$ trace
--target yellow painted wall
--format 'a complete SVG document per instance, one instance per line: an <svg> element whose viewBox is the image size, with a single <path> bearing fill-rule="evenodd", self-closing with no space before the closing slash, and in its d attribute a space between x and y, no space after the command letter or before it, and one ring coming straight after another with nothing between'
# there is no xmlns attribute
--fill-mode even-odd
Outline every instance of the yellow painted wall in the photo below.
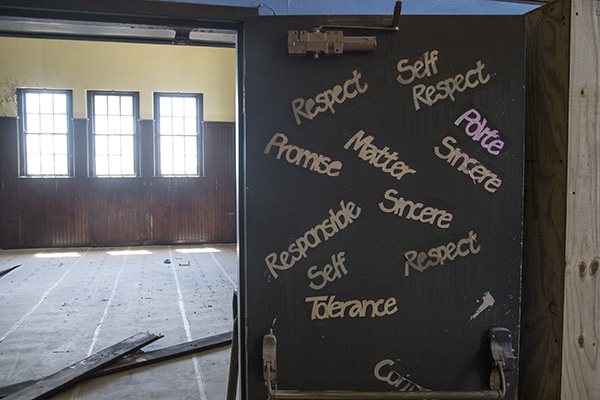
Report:
<svg viewBox="0 0 600 400"><path fill-rule="evenodd" d="M86 90L112 90L135 91L140 93L140 119L153 119L153 92L204 93L204 120L235 122L236 114L235 98L236 78L236 60L235 49L223 48L77 41L12 38L0 38L0 116L17 116L15 94L17 88L49 88L73 90L74 118L86 118Z"/></svg>

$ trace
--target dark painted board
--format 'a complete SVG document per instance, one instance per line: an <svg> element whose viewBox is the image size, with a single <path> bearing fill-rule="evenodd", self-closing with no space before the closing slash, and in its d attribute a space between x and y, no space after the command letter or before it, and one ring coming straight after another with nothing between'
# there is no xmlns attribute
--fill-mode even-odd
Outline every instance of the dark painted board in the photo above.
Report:
<svg viewBox="0 0 600 400"><path fill-rule="evenodd" d="M243 180L242 261L243 299L247 332L243 376L245 394L248 399L266 398L261 363L262 336L272 329L277 338L278 387L283 390L400 390L405 384L398 375L431 390L486 390L491 364L487 332L497 325L511 329L518 350L522 229L524 101L524 18L520 16L401 16L399 33L377 33L377 51L369 53L348 53L338 57L289 57L287 51L287 29L309 29L332 21L323 17L286 17L250 19L245 26L245 134L242 145ZM421 270L406 265L406 260L423 251L434 261L436 248L458 245L461 251L451 250L452 260ZM470 86L429 104L414 97L419 91L441 93L445 82L460 75L469 79ZM340 87L339 101L328 108L316 103L311 119L293 111L294 104L323 101L322 93ZM443 158L458 147L472 159L467 166L476 177L488 170L495 175L479 183L458 168L463 160L453 165ZM468 133L465 112L471 120L480 119L498 138L477 141ZM323 165L331 164L330 176L298 158L303 150L325 157ZM340 258L337 278L324 284L320 272ZM397 69L420 62L429 60L429 75L424 66L412 81L410 72ZM359 312L363 300L377 301L378 313L369 305L364 317ZM517 375L512 373L508 398L514 399ZM296 247L306 241L312 243L303 254ZM399 198L418 204L408 219L410 205ZM372 32L354 31L345 35L376 35ZM397 215L389 210L404 204L406 208ZM395 173L384 171L400 160ZM411 169L398 179L403 165ZM495 147L482 147L496 139ZM345 217L332 217L345 209ZM468 125L474 134L477 124Z"/></svg>

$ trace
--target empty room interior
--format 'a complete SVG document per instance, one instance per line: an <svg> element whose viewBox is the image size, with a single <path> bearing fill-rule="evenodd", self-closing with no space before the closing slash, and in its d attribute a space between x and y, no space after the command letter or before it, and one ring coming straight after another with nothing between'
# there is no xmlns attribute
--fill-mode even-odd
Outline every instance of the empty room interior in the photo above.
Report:
<svg viewBox="0 0 600 400"><path fill-rule="evenodd" d="M234 41L211 46L44 38L0 37L1 52L12 56L0 59L0 164L2 223L0 234L0 378L0 387L41 379L136 334L146 332L163 336L142 349L146 352L233 332L233 297L237 287L235 120L236 116L236 52ZM231 347L226 343L208 351L83 382L52 397L59 399L151 398L170 399L225 399Z"/></svg>

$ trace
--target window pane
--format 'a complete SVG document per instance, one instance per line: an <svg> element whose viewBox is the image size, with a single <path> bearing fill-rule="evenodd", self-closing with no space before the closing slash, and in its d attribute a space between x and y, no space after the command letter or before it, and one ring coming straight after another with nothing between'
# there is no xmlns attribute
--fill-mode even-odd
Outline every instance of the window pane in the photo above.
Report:
<svg viewBox="0 0 600 400"><path fill-rule="evenodd" d="M40 111L40 98L39 93L26 93L25 96L25 104L26 112L29 113L39 113Z"/></svg>
<svg viewBox="0 0 600 400"><path fill-rule="evenodd" d="M120 114L123 115L133 116L133 97L131 96L121 96L121 110Z"/></svg>
<svg viewBox="0 0 600 400"><path fill-rule="evenodd" d="M120 113L120 96L108 96L108 114L111 115L119 115Z"/></svg>
<svg viewBox="0 0 600 400"><path fill-rule="evenodd" d="M26 126L25 128L26 132L33 133L40 133L40 118L39 114L26 114Z"/></svg>
<svg viewBox="0 0 600 400"><path fill-rule="evenodd" d="M197 122L196 118L185 117L185 133L188 134L196 134L197 132Z"/></svg>
<svg viewBox="0 0 600 400"><path fill-rule="evenodd" d="M55 93L53 96L53 110L52 112L56 114L67 114L67 98L66 94L62 93Z"/></svg>
<svg viewBox="0 0 600 400"><path fill-rule="evenodd" d="M62 133L66 134L68 132L67 119L67 115L65 114L59 114L54 116L54 132L58 133Z"/></svg>
<svg viewBox="0 0 600 400"><path fill-rule="evenodd" d="M56 155L55 158L55 174L60 175L68 175L68 161L66 153L65 155Z"/></svg>
<svg viewBox="0 0 600 400"><path fill-rule="evenodd" d="M184 175L185 173L185 164L184 157L179 157L175 156L173 162L173 173L176 175Z"/></svg>
<svg viewBox="0 0 600 400"><path fill-rule="evenodd" d="M37 154L29 154L27 157L27 169L26 173L29 175L41 175L41 171L40 156Z"/></svg>
<svg viewBox="0 0 600 400"><path fill-rule="evenodd" d="M134 175L135 170L134 167L134 162L133 155L132 153L130 154L124 154L122 158L122 174L125 175Z"/></svg>
<svg viewBox="0 0 600 400"><path fill-rule="evenodd" d="M133 157L134 151L134 147L133 136L121 136L121 151L124 156L127 155Z"/></svg>
<svg viewBox="0 0 600 400"><path fill-rule="evenodd" d="M172 108L171 99L172 98L168 97L161 96L159 102L160 114L161 116L166 115L171 115L172 113Z"/></svg>
<svg viewBox="0 0 600 400"><path fill-rule="evenodd" d="M40 112L43 113L52 114L53 112L53 95L50 93L41 93L40 96Z"/></svg>
<svg viewBox="0 0 600 400"><path fill-rule="evenodd" d="M95 133L98 134L107 134L108 132L108 118L104 116L96 116L95 119Z"/></svg>
<svg viewBox="0 0 600 400"><path fill-rule="evenodd" d="M108 113L107 102L107 96L103 95L95 95L94 98L94 112L96 115L100 114L105 115Z"/></svg>
<svg viewBox="0 0 600 400"><path fill-rule="evenodd" d="M185 173L188 174L192 175L196 175L198 174L197 165L197 159L191 155L187 155L185 159Z"/></svg>
<svg viewBox="0 0 600 400"><path fill-rule="evenodd" d="M173 140L173 154L177 156L183 156L185 153L185 146L184 137L174 137Z"/></svg>
<svg viewBox="0 0 600 400"><path fill-rule="evenodd" d="M119 155L109 155L109 173L112 175L121 175L121 156Z"/></svg>
<svg viewBox="0 0 600 400"><path fill-rule="evenodd" d="M96 156L100 155L104 155L108 154L108 141L107 136L101 135L96 135L95 138L95 150Z"/></svg>
<svg viewBox="0 0 600 400"><path fill-rule="evenodd" d="M42 154L41 159L41 173L45 175L54 175L55 173L54 162L54 155L52 154Z"/></svg>
<svg viewBox="0 0 600 400"><path fill-rule="evenodd" d="M95 160L96 161L95 166L95 172L97 176L103 176L108 175L108 156L101 155L96 155Z"/></svg>
<svg viewBox="0 0 600 400"><path fill-rule="evenodd" d="M173 153L172 137L161 137L160 143L161 143L160 149L161 155L172 155Z"/></svg>
<svg viewBox="0 0 600 400"><path fill-rule="evenodd" d="M194 117L195 119L197 112L197 99L195 98L185 98L185 115L188 117Z"/></svg>
<svg viewBox="0 0 600 400"><path fill-rule="evenodd" d="M184 132L184 118L182 117L173 117L173 134L183 134Z"/></svg>
<svg viewBox="0 0 600 400"><path fill-rule="evenodd" d="M118 136L112 136L112 135L108 137L108 154L114 155L121 154L120 141L120 137Z"/></svg>
<svg viewBox="0 0 600 400"><path fill-rule="evenodd" d="M183 116L184 114L184 99L181 97L173 97L172 100L172 115L177 116Z"/></svg>
<svg viewBox="0 0 600 400"><path fill-rule="evenodd" d="M40 132L43 133L50 133L54 132L54 119L52 114L42 114L41 117L41 127Z"/></svg>
<svg viewBox="0 0 600 400"><path fill-rule="evenodd" d="M173 173L173 166L172 168L173 160L171 154L163 153L161 155L161 173L164 175L172 175Z"/></svg>
<svg viewBox="0 0 600 400"><path fill-rule="evenodd" d="M30 157L34 158L39 155L41 151L40 146L40 135L34 134L30 134L26 135L26 142L27 158L29 159ZM39 165L39 161L38 159L38 163Z"/></svg>
<svg viewBox="0 0 600 400"><path fill-rule="evenodd" d="M185 142L185 150L187 154L196 157L197 153L197 138L198 137L195 136L191 137L186 137L184 138Z"/></svg>
<svg viewBox="0 0 600 400"><path fill-rule="evenodd" d="M42 134L41 136L40 134L40 143L41 153L46 154L53 154L54 152L54 140L53 135L46 134Z"/></svg>
<svg viewBox="0 0 600 400"><path fill-rule="evenodd" d="M134 118L129 116L123 116L125 117L121 117L121 131L123 134L132 135L134 134Z"/></svg>
<svg viewBox="0 0 600 400"><path fill-rule="evenodd" d="M170 117L160 117L160 133L163 134L171 134L173 133L172 126L172 121Z"/></svg>
<svg viewBox="0 0 600 400"><path fill-rule="evenodd" d="M120 127L121 118L118 116L109 115L108 120L108 129L107 133L112 134L117 134L121 132L121 125Z"/></svg>
<svg viewBox="0 0 600 400"><path fill-rule="evenodd" d="M65 135L54 135L54 153L58 155L66 155L68 154L67 147L67 136Z"/></svg>

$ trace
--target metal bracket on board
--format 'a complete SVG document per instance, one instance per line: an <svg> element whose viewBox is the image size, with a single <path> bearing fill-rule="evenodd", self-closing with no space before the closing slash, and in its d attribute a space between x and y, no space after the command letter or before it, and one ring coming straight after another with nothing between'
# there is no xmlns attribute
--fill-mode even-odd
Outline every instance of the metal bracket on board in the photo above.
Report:
<svg viewBox="0 0 600 400"><path fill-rule="evenodd" d="M367 400L408 399L429 400L454 399L504 399L507 389L506 376L510 374L515 364L515 358L512 347L510 330L503 328L492 328L489 333L491 353L494 360L494 367L490 376L490 390L474 391L430 391L392 392L364 392L337 390L309 391L283 390L277 389L276 376L277 372L276 353L276 338L272 331L263 337L263 374L267 388L269 400L284 399L300 399L304 400L323 399L344 399L351 400L356 399Z"/></svg>
<svg viewBox="0 0 600 400"><path fill-rule="evenodd" d="M301 55L312 54L314 58L318 58L321 54L330 55L338 55L344 53L344 51L365 52L374 51L377 45L376 37L372 36L355 36L345 37L343 30L355 29L366 30L388 31L389 32L398 31L398 26L401 9L401 1L397 1L394 12L392 23L390 27L366 26L321 25L311 31L305 30L292 30L288 31L288 55Z"/></svg>

